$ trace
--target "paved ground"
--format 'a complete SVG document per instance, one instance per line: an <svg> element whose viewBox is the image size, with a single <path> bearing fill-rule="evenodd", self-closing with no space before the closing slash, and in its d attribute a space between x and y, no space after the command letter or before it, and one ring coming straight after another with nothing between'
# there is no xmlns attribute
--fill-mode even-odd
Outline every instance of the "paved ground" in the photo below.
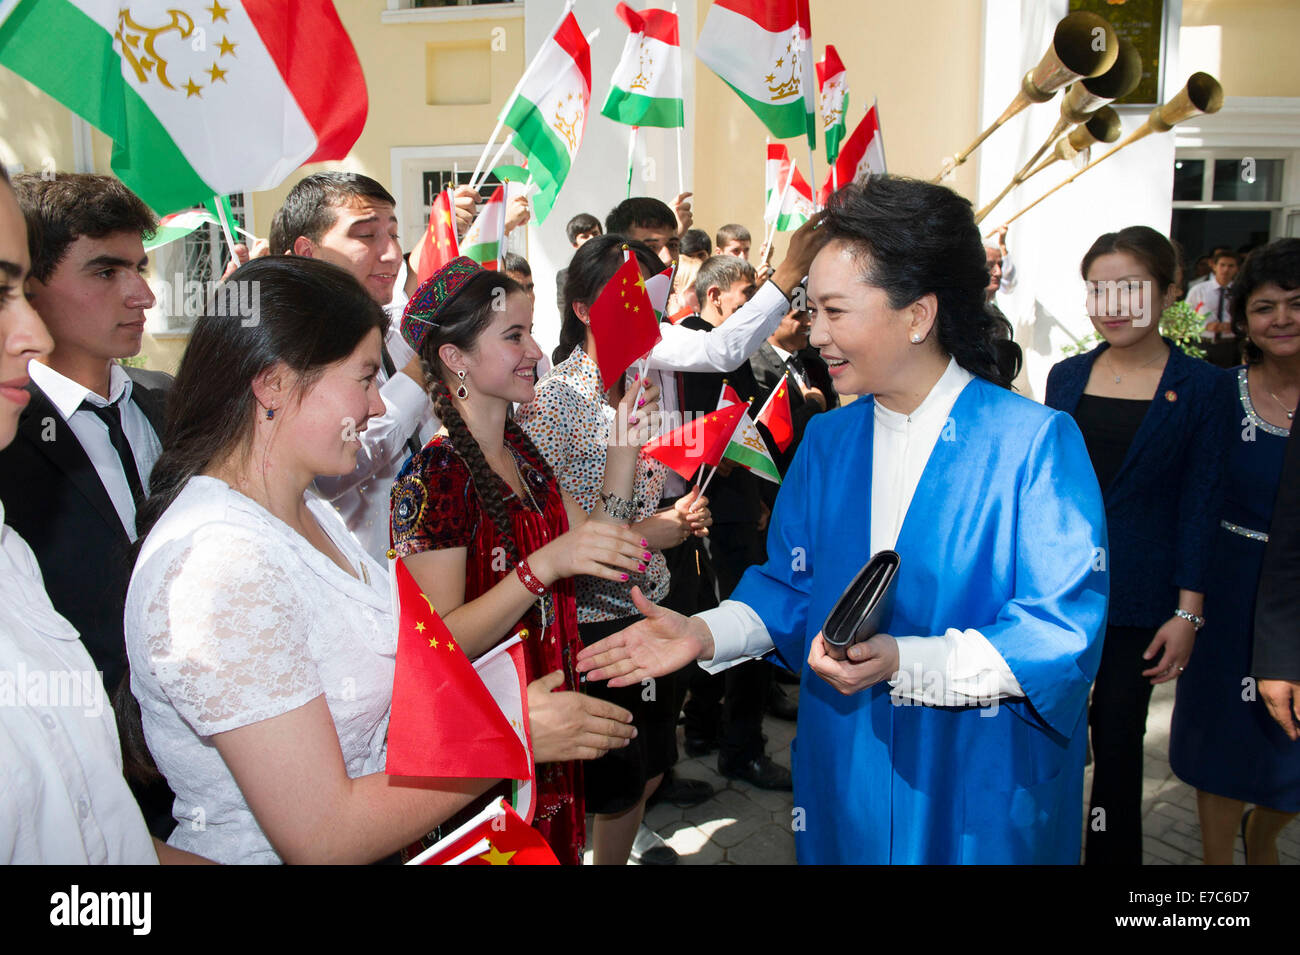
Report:
<svg viewBox="0 0 1300 955"><path fill-rule="evenodd" d="M716 774L716 755L680 761L677 771L684 776L707 780L719 788L714 798L699 806L685 810L666 805L655 806L647 815L647 821L680 855L682 864L794 864L795 858L791 826L793 802L790 794L765 792L742 782L728 780ZM1148 717L1144 793L1144 861L1148 864L1199 865L1201 850L1194 791L1171 774L1167 759L1168 727L1174 700L1174 684L1156 686ZM765 722L769 754L788 768L788 745L794 734L794 724L769 717ZM1294 822L1278 841L1282 864L1300 864L1300 822ZM1239 841L1235 861L1244 862ZM1091 782L1090 770L1085 781L1085 798ZM786 687L787 694L797 692L796 688Z"/></svg>

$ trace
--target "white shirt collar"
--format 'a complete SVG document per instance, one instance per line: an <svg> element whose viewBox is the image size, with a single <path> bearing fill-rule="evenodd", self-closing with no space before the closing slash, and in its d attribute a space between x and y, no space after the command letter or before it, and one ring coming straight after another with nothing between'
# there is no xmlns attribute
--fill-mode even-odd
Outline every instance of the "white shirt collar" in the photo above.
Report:
<svg viewBox="0 0 1300 955"><path fill-rule="evenodd" d="M774 344L769 341L768 343L773 350L780 357L783 362L788 362L793 353L786 350Z"/></svg>
<svg viewBox="0 0 1300 955"><path fill-rule="evenodd" d="M954 358L950 358L947 368L918 407L907 415L885 408L879 401L875 402L874 414L876 422L896 430L902 429L907 423L923 421L940 414L947 417L961 392L974 376L958 364Z"/></svg>
<svg viewBox="0 0 1300 955"><path fill-rule="evenodd" d="M122 366L114 361L110 370L109 401L104 399L84 386L34 359L29 362L28 373L34 383L40 388L66 421L79 409L84 400L103 407L115 402L129 400L133 382Z"/></svg>

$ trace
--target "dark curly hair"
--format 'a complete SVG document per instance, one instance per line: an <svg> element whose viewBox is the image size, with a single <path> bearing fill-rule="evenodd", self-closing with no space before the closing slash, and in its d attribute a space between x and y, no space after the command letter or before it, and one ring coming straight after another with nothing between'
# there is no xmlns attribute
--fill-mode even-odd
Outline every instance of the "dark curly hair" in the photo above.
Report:
<svg viewBox="0 0 1300 955"><path fill-rule="evenodd" d="M1233 328L1238 341L1242 343L1246 364L1253 364L1262 360L1263 352L1249 339L1246 307L1249 299L1262 285L1275 284L1288 291L1300 288L1300 238L1281 238L1255 250L1248 256L1231 285L1231 292L1228 304Z"/></svg>
<svg viewBox="0 0 1300 955"><path fill-rule="evenodd" d="M505 485L488 464L480 447L453 401L448 383L453 377L438 354L440 347L450 344L464 352L473 353L480 336L492 321L494 303L501 301L501 294L525 294L521 285L503 273L486 270L471 278L460 292L438 315L438 324L430 328L422 342L419 354L423 365L426 386L436 414L447 431L451 445L469 470L474 489L484 511L493 522L505 546L510 566L519 562L521 556L514 538L505 501ZM536 459L543 461L543 470L549 481L554 482L556 477L526 434L513 419L507 417L505 430Z"/></svg>
<svg viewBox="0 0 1300 955"><path fill-rule="evenodd" d="M929 293L937 298L937 338L942 349L970 373L1009 389L1023 362L1021 350L1011 339L1011 325L1005 318L985 310L984 293L990 279L983 245L970 202L948 188L905 177L882 175L842 187L831 197L822 226L832 239L852 245L863 267L862 280L885 291L891 308L902 309Z"/></svg>

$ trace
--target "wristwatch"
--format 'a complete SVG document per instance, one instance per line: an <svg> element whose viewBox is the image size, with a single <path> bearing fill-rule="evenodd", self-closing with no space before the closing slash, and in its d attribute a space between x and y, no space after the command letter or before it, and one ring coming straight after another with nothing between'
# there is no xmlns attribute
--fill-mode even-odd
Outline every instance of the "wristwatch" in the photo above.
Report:
<svg viewBox="0 0 1300 955"><path fill-rule="evenodd" d="M1205 618L1183 609L1177 608L1174 615L1190 622L1197 632L1205 625Z"/></svg>

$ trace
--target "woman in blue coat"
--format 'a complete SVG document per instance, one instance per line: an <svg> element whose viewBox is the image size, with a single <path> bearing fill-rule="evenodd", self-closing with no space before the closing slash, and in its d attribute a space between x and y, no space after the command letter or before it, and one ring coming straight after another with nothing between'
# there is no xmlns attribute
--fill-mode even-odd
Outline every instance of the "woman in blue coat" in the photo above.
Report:
<svg viewBox="0 0 1300 955"><path fill-rule="evenodd" d="M1104 517L1083 441L1072 420L1009 391L1020 357L1005 321L984 313L985 259L969 203L942 186L885 176L839 190L822 224L831 237L812 265L808 292L813 344L821 349L838 393L862 399L813 419L788 473L771 518L766 565L752 568L721 607L689 619L641 602L647 620L582 651L579 668L622 685L671 671L694 658L710 669L772 651L802 675L798 735L792 754L797 858L805 863L1075 863L1079 860L1086 700L1100 654L1107 585L1103 564ZM895 602L881 633L852 649L846 662L825 653L821 628L834 602L873 553L891 547L901 555Z"/></svg>
<svg viewBox="0 0 1300 955"><path fill-rule="evenodd" d="M1084 257L1080 271L1088 286L1088 309L1094 325L1105 341L1091 352L1062 361L1049 373L1045 404L1072 414L1082 431L1105 502L1111 591L1104 648L1090 709L1094 770L1085 856L1086 863L1141 864L1142 745L1152 685L1177 679L1187 666L1203 616L1203 601L1221 505L1224 451L1231 426L1232 378L1226 371L1187 356L1158 334L1158 317L1171 300L1177 265L1174 249L1163 235L1143 225L1100 236Z"/></svg>

